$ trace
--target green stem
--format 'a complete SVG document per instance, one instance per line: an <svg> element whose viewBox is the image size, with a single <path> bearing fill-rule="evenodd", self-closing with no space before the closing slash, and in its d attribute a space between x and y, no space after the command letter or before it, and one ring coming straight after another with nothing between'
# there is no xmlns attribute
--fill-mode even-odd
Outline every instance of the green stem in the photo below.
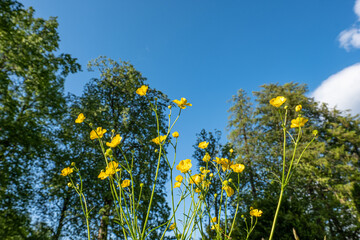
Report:
<svg viewBox="0 0 360 240"><path fill-rule="evenodd" d="M274 218L271 231L270 235L269 240L272 240L275 228L277 218L281 204L283 194L284 190L283 186L282 188L281 186L281 190L279 199L277 207Z"/></svg>

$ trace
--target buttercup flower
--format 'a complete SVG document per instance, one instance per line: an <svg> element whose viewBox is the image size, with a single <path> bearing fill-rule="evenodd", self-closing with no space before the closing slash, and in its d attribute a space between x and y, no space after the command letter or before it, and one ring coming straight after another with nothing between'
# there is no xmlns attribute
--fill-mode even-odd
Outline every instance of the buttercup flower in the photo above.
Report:
<svg viewBox="0 0 360 240"><path fill-rule="evenodd" d="M232 163L229 159L224 158L220 158L216 157L215 161L214 159L213 161L219 164L221 164L222 168L223 171L230 170L230 165L231 167Z"/></svg>
<svg viewBox="0 0 360 240"><path fill-rule="evenodd" d="M172 230L174 230L176 227L176 223L172 223L174 224L170 225L169 229Z"/></svg>
<svg viewBox="0 0 360 240"><path fill-rule="evenodd" d="M308 120L308 119L302 117L298 117L295 119L291 120L291 125L290 127L292 128L303 127Z"/></svg>
<svg viewBox="0 0 360 240"><path fill-rule="evenodd" d="M235 150L231 149L228 151L232 154L234 151Z"/></svg>
<svg viewBox="0 0 360 240"><path fill-rule="evenodd" d="M151 140L153 142L158 145L160 145L160 143L164 142L166 138L166 135L165 135L158 137Z"/></svg>
<svg viewBox="0 0 360 240"><path fill-rule="evenodd" d="M174 138L178 138L179 137L179 133L177 131L172 134L172 135Z"/></svg>
<svg viewBox="0 0 360 240"><path fill-rule="evenodd" d="M68 168L64 168L61 173L62 176L66 176L72 173L73 172L73 168L67 167Z"/></svg>
<svg viewBox="0 0 360 240"><path fill-rule="evenodd" d="M122 181L121 186L122 188L126 188L126 187L130 186L130 180L128 179L126 179Z"/></svg>
<svg viewBox="0 0 360 240"><path fill-rule="evenodd" d="M287 99L285 97L281 96L277 96L277 97L270 100L269 102L272 106L276 107L280 107Z"/></svg>
<svg viewBox="0 0 360 240"><path fill-rule="evenodd" d="M202 160L205 162L208 162L211 158L209 154L210 153L206 153L203 158Z"/></svg>
<svg viewBox="0 0 360 240"><path fill-rule="evenodd" d="M197 185L201 183L204 177L204 176L200 174L196 174L192 176L191 175L189 183L192 184L196 183L195 184Z"/></svg>
<svg viewBox="0 0 360 240"><path fill-rule="evenodd" d="M192 104L188 103L186 98L181 98L181 99L180 101L176 99L177 100L173 100L174 103L177 104L178 107L182 109L184 109L188 106L192 106Z"/></svg>
<svg viewBox="0 0 360 240"><path fill-rule="evenodd" d="M122 139L123 138L119 135L121 134L117 134L111 141L112 142L106 142L106 145L109 147L114 148L119 145Z"/></svg>
<svg viewBox="0 0 360 240"><path fill-rule="evenodd" d="M173 189L174 188L179 188L181 186L181 182L175 182L174 185Z"/></svg>
<svg viewBox="0 0 360 240"><path fill-rule="evenodd" d="M244 170L245 166L242 164L234 164L230 166L231 170L232 168L234 172L239 173L240 173Z"/></svg>
<svg viewBox="0 0 360 240"><path fill-rule="evenodd" d="M85 117L83 113L80 113L75 121L75 123L82 123L84 121Z"/></svg>
<svg viewBox="0 0 360 240"><path fill-rule="evenodd" d="M213 217L211 220L212 223L213 221L213 223L217 221L217 217Z"/></svg>
<svg viewBox="0 0 360 240"><path fill-rule="evenodd" d="M108 176L104 171L103 169L98 176L98 178L100 178L102 180L106 179Z"/></svg>
<svg viewBox="0 0 360 240"><path fill-rule="evenodd" d="M205 141L204 142L200 142L198 146L198 147L202 149L206 149L208 147L209 143Z"/></svg>
<svg viewBox="0 0 360 240"><path fill-rule="evenodd" d="M145 96L147 92L148 88L148 86L142 85L141 87L136 90L136 93L141 96Z"/></svg>
<svg viewBox="0 0 360 240"><path fill-rule="evenodd" d="M215 229L219 231L223 231L222 230L219 226L219 224L214 224L216 225L211 226L211 230L215 230Z"/></svg>
<svg viewBox="0 0 360 240"><path fill-rule="evenodd" d="M302 105L297 105L295 108L296 113L297 112L301 111L302 107Z"/></svg>
<svg viewBox="0 0 360 240"><path fill-rule="evenodd" d="M189 159L184 160L180 161L180 162L176 167L177 170L181 171L181 173L187 173L190 169L192 167L191 160Z"/></svg>
<svg viewBox="0 0 360 240"><path fill-rule="evenodd" d="M117 172L121 170L117 169L119 164L117 162L113 161L112 161L110 162L109 162L107 167L106 168L106 172L105 170L106 175L110 176L111 175L115 174Z"/></svg>
<svg viewBox="0 0 360 240"><path fill-rule="evenodd" d="M183 177L180 175L179 175L174 179L178 182L181 183L183 181Z"/></svg>
<svg viewBox="0 0 360 240"><path fill-rule="evenodd" d="M197 188L195 188L195 192L198 193L202 192L201 191L201 189Z"/></svg>
<svg viewBox="0 0 360 240"><path fill-rule="evenodd" d="M102 127L98 127L96 130L96 133L93 129L90 133L90 139L93 140L98 138L102 138L103 137L103 133L104 135L107 131L106 129L102 129Z"/></svg>
<svg viewBox="0 0 360 240"><path fill-rule="evenodd" d="M230 197L234 194L234 191L230 186L226 185L227 186L223 186L223 188L226 192L227 196Z"/></svg>
<svg viewBox="0 0 360 240"><path fill-rule="evenodd" d="M258 209L253 209L251 206L250 211L250 215L253 216L257 217L261 217L261 216L263 212L262 211Z"/></svg>

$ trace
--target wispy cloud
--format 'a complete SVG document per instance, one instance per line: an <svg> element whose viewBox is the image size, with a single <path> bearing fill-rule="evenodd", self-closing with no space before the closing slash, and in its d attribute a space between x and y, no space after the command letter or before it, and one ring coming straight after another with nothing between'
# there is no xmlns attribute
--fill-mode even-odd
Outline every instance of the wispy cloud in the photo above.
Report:
<svg viewBox="0 0 360 240"><path fill-rule="evenodd" d="M345 110L350 109L353 114L360 113L360 62L351 66L347 67L339 72L332 75L324 81L322 83L311 95L318 101L328 103L330 107L335 107L335 105L338 109Z"/></svg>
<svg viewBox="0 0 360 240"><path fill-rule="evenodd" d="M346 50L350 50L352 48L360 48L360 25L359 27L360 19L360 0L356 0L354 7L354 11L358 18L356 23L354 23L352 27L343 31L339 34L339 38L340 46L346 49Z"/></svg>

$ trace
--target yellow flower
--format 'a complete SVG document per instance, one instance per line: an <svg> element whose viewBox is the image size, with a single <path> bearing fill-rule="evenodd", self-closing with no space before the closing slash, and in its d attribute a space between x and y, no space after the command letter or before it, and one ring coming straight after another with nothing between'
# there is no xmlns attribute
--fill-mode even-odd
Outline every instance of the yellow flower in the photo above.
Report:
<svg viewBox="0 0 360 240"><path fill-rule="evenodd" d="M174 179L178 182L181 183L183 181L183 177L180 175L179 175Z"/></svg>
<svg viewBox="0 0 360 240"><path fill-rule="evenodd" d="M75 123L82 123L84 121L85 117L83 113L80 113L75 121Z"/></svg>
<svg viewBox="0 0 360 240"><path fill-rule="evenodd" d="M160 145L160 143L163 143L165 141L166 137L166 135L162 135L164 136L160 136L151 140L153 142L158 145Z"/></svg>
<svg viewBox="0 0 360 240"><path fill-rule="evenodd" d="M208 162L211 158L209 154L210 153L206 153L203 158L202 160L205 162Z"/></svg>
<svg viewBox="0 0 360 240"><path fill-rule="evenodd" d="M205 176L206 176L206 174L210 172L210 170L206 170L204 167L204 169L200 169L201 173Z"/></svg>
<svg viewBox="0 0 360 240"><path fill-rule="evenodd" d="M200 142L198 146L198 147L202 149L206 149L207 148L209 143L205 141L204 142Z"/></svg>
<svg viewBox="0 0 360 240"><path fill-rule="evenodd" d="M174 230L176 227L176 223L173 223L169 228L170 230Z"/></svg>
<svg viewBox="0 0 360 240"><path fill-rule="evenodd" d="M99 177L102 181L103 180L105 179L109 176L102 170L98 176L98 179Z"/></svg>
<svg viewBox="0 0 360 240"><path fill-rule="evenodd" d="M122 188L126 188L126 187L130 186L130 180L128 179L126 179L122 181L121 186Z"/></svg>
<svg viewBox="0 0 360 240"><path fill-rule="evenodd" d="M255 209L254 210L251 206L250 211L250 215L253 216L257 217L261 217L261 216L263 212L261 210Z"/></svg>
<svg viewBox="0 0 360 240"><path fill-rule="evenodd" d="M102 138L103 137L103 133L104 135L107 131L106 129L102 129L102 127L98 127L96 130L96 133L93 129L90 133L90 139L93 140L98 138Z"/></svg>
<svg viewBox="0 0 360 240"><path fill-rule="evenodd" d="M302 105L297 105L295 108L296 113L297 112L301 111L302 107Z"/></svg>
<svg viewBox="0 0 360 240"><path fill-rule="evenodd" d="M113 161L111 161L106 168L106 172L105 170L106 175L110 176L111 175L115 174L117 172L121 170L117 169L117 168L119 164L117 162Z"/></svg>
<svg viewBox="0 0 360 240"><path fill-rule="evenodd" d="M177 170L181 171L181 173L187 173L190 169L192 167L191 160L189 159L184 160L180 161L180 162L176 167Z"/></svg>
<svg viewBox="0 0 360 240"><path fill-rule="evenodd" d="M73 168L67 167L68 168L64 168L61 173L62 176L66 176L72 173L73 172Z"/></svg>
<svg viewBox="0 0 360 240"><path fill-rule="evenodd" d="M195 188L195 192L198 193L202 192L201 191L201 189L197 188Z"/></svg>
<svg viewBox="0 0 360 240"><path fill-rule="evenodd" d="M141 87L136 90L136 93L141 96L145 96L147 92L148 88L148 86L142 85Z"/></svg>
<svg viewBox="0 0 360 240"><path fill-rule="evenodd" d="M277 97L270 100L270 104L275 107L280 107L287 99L285 97L281 96L277 96Z"/></svg>
<svg viewBox="0 0 360 240"><path fill-rule="evenodd" d="M231 167L232 163L229 159L224 158L220 158L216 157L215 161L214 159L213 161L219 164L221 164L223 171L230 170L230 165Z"/></svg>
<svg viewBox="0 0 360 240"><path fill-rule="evenodd" d="M230 186L226 185L227 186L223 186L223 188L226 192L227 196L230 197L234 194L234 191Z"/></svg>
<svg viewBox="0 0 360 240"><path fill-rule="evenodd" d="M232 154L234 151L235 150L231 149L228 151Z"/></svg>
<svg viewBox="0 0 360 240"><path fill-rule="evenodd" d="M192 176L191 175L189 183L192 184L196 183L195 184L197 185L201 183L204 177L204 176L200 174L196 174Z"/></svg>
<svg viewBox="0 0 360 240"><path fill-rule="evenodd" d="M215 230L222 231L222 230L219 226L219 224L214 224L216 225L211 226L211 230Z"/></svg>
<svg viewBox="0 0 360 240"><path fill-rule="evenodd" d="M290 127L292 128L303 127L308 120L308 119L302 117L298 117L295 119L291 120L291 125Z"/></svg>
<svg viewBox="0 0 360 240"><path fill-rule="evenodd" d="M215 223L217 221L217 217L213 217L211 220L211 222Z"/></svg>
<svg viewBox="0 0 360 240"><path fill-rule="evenodd" d="M177 131L172 134L172 135L174 138L178 138L179 137L179 133Z"/></svg>
<svg viewBox="0 0 360 240"><path fill-rule="evenodd" d="M239 173L240 173L244 170L245 166L242 164L234 164L229 167L232 168L234 172Z"/></svg>
<svg viewBox="0 0 360 240"><path fill-rule="evenodd" d="M106 145L109 147L114 148L119 145L122 139L123 138L119 135L121 134L117 134L111 141L112 142L106 142Z"/></svg>
<svg viewBox="0 0 360 240"><path fill-rule="evenodd" d="M173 189L174 188L179 188L181 186L181 182L175 182Z"/></svg>
<svg viewBox="0 0 360 240"><path fill-rule="evenodd" d="M181 99L180 101L176 99L177 100L173 100L174 103L177 104L178 107L182 109L185 109L187 105L188 106L192 106L192 104L188 103L186 98L181 98Z"/></svg>

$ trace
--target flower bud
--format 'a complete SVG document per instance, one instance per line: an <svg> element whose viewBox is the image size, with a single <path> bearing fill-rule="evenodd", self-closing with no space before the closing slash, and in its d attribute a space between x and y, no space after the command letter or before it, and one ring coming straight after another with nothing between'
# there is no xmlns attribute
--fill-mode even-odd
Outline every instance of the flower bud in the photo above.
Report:
<svg viewBox="0 0 360 240"><path fill-rule="evenodd" d="M111 148L108 148L105 153L105 156L112 156L113 152Z"/></svg>
<svg viewBox="0 0 360 240"><path fill-rule="evenodd" d="M218 197L217 196L217 194L214 194L214 198Z"/></svg>
<svg viewBox="0 0 360 240"><path fill-rule="evenodd" d="M287 104L284 108L284 109L288 109L288 108Z"/></svg>
<svg viewBox="0 0 360 240"><path fill-rule="evenodd" d="M205 167L200 167L200 172L203 172L205 169Z"/></svg>
<svg viewBox="0 0 360 240"><path fill-rule="evenodd" d="M318 130L315 130L311 133L315 136L319 135L318 134Z"/></svg>
<svg viewBox="0 0 360 240"><path fill-rule="evenodd" d="M73 168L75 166L75 162L72 162L71 165Z"/></svg>
<svg viewBox="0 0 360 240"><path fill-rule="evenodd" d="M159 152L158 151L158 149L155 149L155 153Z"/></svg>
<svg viewBox="0 0 360 240"><path fill-rule="evenodd" d="M228 185L228 181L226 179L223 183L224 186L227 186Z"/></svg>
<svg viewBox="0 0 360 240"><path fill-rule="evenodd" d="M171 109L173 107L170 105L169 104L168 109Z"/></svg>
<svg viewBox="0 0 360 240"><path fill-rule="evenodd" d="M89 123L89 126L92 127L94 125L91 123Z"/></svg>
<svg viewBox="0 0 360 240"><path fill-rule="evenodd" d="M302 105L297 105L295 108L296 113L297 112L301 111L302 107Z"/></svg>
<svg viewBox="0 0 360 240"><path fill-rule="evenodd" d="M140 184L141 189L144 185L144 183L140 183Z"/></svg>
<svg viewBox="0 0 360 240"><path fill-rule="evenodd" d="M228 181L231 183L232 181L231 177Z"/></svg>
<svg viewBox="0 0 360 240"><path fill-rule="evenodd" d="M113 133L115 133L115 130L113 129L110 131Z"/></svg>
<svg viewBox="0 0 360 240"><path fill-rule="evenodd" d="M72 187L73 186L72 183L69 182L67 185L68 187Z"/></svg>
<svg viewBox="0 0 360 240"><path fill-rule="evenodd" d="M213 173L209 173L211 174L208 176L213 177Z"/></svg>

